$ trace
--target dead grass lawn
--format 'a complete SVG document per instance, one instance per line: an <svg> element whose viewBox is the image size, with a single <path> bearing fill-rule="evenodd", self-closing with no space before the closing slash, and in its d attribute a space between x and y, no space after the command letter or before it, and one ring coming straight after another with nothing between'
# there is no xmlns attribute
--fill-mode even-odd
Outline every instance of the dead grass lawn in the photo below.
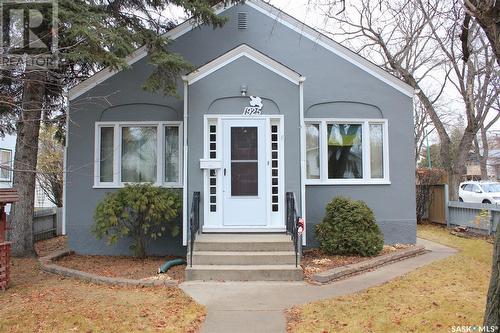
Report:
<svg viewBox="0 0 500 333"><path fill-rule="evenodd" d="M428 225L418 227L418 236L456 248L461 251L456 255L433 263L383 285L356 294L324 301L310 303L300 307L293 308L288 311L288 332L441 332L450 332L453 325L481 325L484 311L487 290L491 271L492 245L483 239L467 239L452 235L444 228Z"/></svg>
<svg viewBox="0 0 500 333"><path fill-rule="evenodd" d="M13 259L12 282L7 292L0 292L0 332L167 332L196 332L206 313L203 306L197 304L176 287L168 288L162 287L150 288L114 287L97 285L45 273L39 270L36 259Z"/></svg>

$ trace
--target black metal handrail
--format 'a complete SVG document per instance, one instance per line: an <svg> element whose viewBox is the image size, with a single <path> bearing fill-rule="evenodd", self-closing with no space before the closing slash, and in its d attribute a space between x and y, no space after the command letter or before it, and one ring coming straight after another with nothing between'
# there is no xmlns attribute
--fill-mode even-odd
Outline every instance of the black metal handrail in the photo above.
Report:
<svg viewBox="0 0 500 333"><path fill-rule="evenodd" d="M286 192L286 209L287 215L286 226L287 234L290 234L293 242L295 251L296 267L298 267L299 250L301 250L301 243L299 239L299 222L301 218L299 217L297 212L296 205L295 196L293 192Z"/></svg>
<svg viewBox="0 0 500 333"><path fill-rule="evenodd" d="M189 220L190 222L190 242L189 246L190 252L190 265L192 268L192 262L194 242L200 226L199 212L200 198L200 192L194 192L193 195L192 203Z"/></svg>

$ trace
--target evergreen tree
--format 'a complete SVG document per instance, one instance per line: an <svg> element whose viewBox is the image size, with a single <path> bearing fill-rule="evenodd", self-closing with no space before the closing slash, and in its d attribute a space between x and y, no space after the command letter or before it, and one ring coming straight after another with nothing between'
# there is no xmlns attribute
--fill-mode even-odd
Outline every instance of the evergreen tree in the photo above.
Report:
<svg viewBox="0 0 500 333"><path fill-rule="evenodd" d="M174 19L163 15L169 5L181 6L192 19L194 24L207 23L219 28L226 20L214 14L212 6L221 1L209 0L58 0L58 26L52 26L52 21L44 21L41 26L41 39L51 49L53 45L50 37L53 28L58 30L58 47L56 51L58 66L54 68L46 68L19 66L15 68L3 68L1 72L0 87L0 135L15 131L17 135L13 185L18 191L22 200L13 207L11 223L11 239L14 243L12 248L15 255L25 255L33 252L32 223L38 143L41 120L65 124L65 103L64 92L101 69L107 67L118 70L127 68L126 59L133 51L142 46L147 48L150 62L153 66L153 72L144 84L146 90L172 95L176 93L176 78L191 67L180 55L170 52L168 48L169 41L163 34L176 25ZM63 137L63 125L58 136ZM222 5L235 0L224 0Z"/></svg>

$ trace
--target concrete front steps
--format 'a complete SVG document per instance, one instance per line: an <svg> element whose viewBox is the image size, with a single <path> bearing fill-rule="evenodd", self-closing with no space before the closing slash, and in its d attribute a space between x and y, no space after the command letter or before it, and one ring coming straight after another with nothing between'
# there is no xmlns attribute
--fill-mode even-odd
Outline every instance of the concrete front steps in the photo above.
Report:
<svg viewBox="0 0 500 333"><path fill-rule="evenodd" d="M196 237L193 250L193 265L186 268L186 280L249 281L298 281L303 279L303 273L301 267L295 267L295 251L289 235L281 234L203 234Z"/></svg>

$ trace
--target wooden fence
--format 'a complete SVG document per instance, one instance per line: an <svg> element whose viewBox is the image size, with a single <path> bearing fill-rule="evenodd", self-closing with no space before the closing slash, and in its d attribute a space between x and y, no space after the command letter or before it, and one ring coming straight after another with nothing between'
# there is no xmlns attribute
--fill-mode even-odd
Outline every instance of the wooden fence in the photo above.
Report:
<svg viewBox="0 0 500 333"><path fill-rule="evenodd" d="M442 224L447 224L447 204L446 206L448 195L448 185L444 184L442 185L435 185L431 186L430 192L431 192L429 205L428 210L428 215L427 217L430 222Z"/></svg>
<svg viewBox="0 0 500 333"><path fill-rule="evenodd" d="M58 235L62 234L62 208L51 208L35 211L33 221L33 232L34 242L51 238L55 237Z"/></svg>

